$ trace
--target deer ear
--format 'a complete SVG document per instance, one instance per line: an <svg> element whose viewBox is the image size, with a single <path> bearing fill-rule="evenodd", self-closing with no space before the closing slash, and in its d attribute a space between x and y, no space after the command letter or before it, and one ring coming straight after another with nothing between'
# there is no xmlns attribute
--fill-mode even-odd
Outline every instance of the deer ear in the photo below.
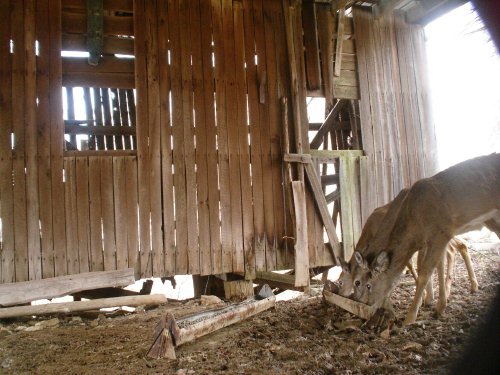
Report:
<svg viewBox="0 0 500 375"><path fill-rule="evenodd" d="M384 272L388 269L390 262L388 254L386 251L382 251L376 258L373 264L372 270L376 273L380 273Z"/></svg>
<svg viewBox="0 0 500 375"><path fill-rule="evenodd" d="M366 269L368 268L368 264L366 260L365 260L360 252L356 251L354 253L354 257L356 262L361 268Z"/></svg>
<svg viewBox="0 0 500 375"><path fill-rule="evenodd" d="M348 274L350 274L350 264L346 262L343 258L337 256L335 257L337 266L340 266L342 269L342 271Z"/></svg>

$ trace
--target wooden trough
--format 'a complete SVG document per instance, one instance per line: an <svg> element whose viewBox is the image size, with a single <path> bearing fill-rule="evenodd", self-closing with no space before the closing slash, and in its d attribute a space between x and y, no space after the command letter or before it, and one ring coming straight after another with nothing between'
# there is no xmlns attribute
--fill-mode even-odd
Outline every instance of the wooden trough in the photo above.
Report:
<svg viewBox="0 0 500 375"><path fill-rule="evenodd" d="M371 306L361 303L339 295L329 291L325 289L323 293L324 298L327 303L338 306L349 312L362 318L368 320L373 316L376 310Z"/></svg>
<svg viewBox="0 0 500 375"><path fill-rule="evenodd" d="M243 320L275 306L275 297L272 296L261 300L250 299L236 305L232 305L219 309L204 312L188 317L176 321L173 314L169 313L158 323L155 329L155 339L147 354L149 357L175 359L175 348L181 345L194 340L200 337Z"/></svg>

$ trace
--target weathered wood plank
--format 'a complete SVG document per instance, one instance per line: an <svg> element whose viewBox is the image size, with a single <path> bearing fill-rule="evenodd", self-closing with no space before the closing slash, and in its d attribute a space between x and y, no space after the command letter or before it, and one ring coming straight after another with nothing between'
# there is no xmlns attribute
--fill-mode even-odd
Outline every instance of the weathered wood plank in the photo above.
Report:
<svg viewBox="0 0 500 375"><path fill-rule="evenodd" d="M133 17L124 17L106 16L105 14L104 18L103 29L103 36L134 36L135 27L137 26L134 22ZM87 29L87 21L86 14L81 14L71 13L64 11L62 14L62 32L66 34L85 34ZM135 6L134 8L134 15L135 13Z"/></svg>
<svg viewBox="0 0 500 375"><path fill-rule="evenodd" d="M116 262L116 269L123 269L128 267L127 235L126 214L127 216L126 203L127 197L126 180L125 157L113 157L113 203L115 224Z"/></svg>
<svg viewBox="0 0 500 375"><path fill-rule="evenodd" d="M103 0L103 9L109 11L114 11L133 12L133 0ZM63 9L87 9L87 0L65 0L63 4Z"/></svg>
<svg viewBox="0 0 500 375"><path fill-rule="evenodd" d="M28 252L29 280L41 279L42 275L41 252L39 221L38 169L37 131L36 110L37 93L36 82L36 66L35 35L35 26L36 21L35 4L35 0L27 0L25 3L24 13L25 61L25 99L26 103L25 112L25 121L26 169L26 190L27 212Z"/></svg>
<svg viewBox="0 0 500 375"><path fill-rule="evenodd" d="M135 136L135 129L130 126L129 113L127 107L126 90L122 89L118 89L119 110L120 118L120 122L124 131L130 131ZM131 149L131 140L129 135L123 135L123 149Z"/></svg>
<svg viewBox="0 0 500 375"><path fill-rule="evenodd" d="M349 156L354 157L363 156L364 153L363 150L310 150L310 155L316 162L321 163L333 163L337 162L337 159L341 157L347 157Z"/></svg>
<svg viewBox="0 0 500 375"><path fill-rule="evenodd" d="M12 119L12 128L14 136L13 180L14 184L13 189L14 228L15 270L15 275L16 281L23 281L28 280L28 255L26 189L25 162L25 153L26 149L25 140L25 46L23 16L24 18L24 6L23 2L13 2L11 9L11 36L13 44L11 81L12 83Z"/></svg>
<svg viewBox="0 0 500 375"><path fill-rule="evenodd" d="M277 2L269 2L263 1L262 6L265 37L264 42L266 65L266 108L268 125L265 128L263 143L265 152L268 159L264 165L265 179L270 178L267 188L271 189L274 213L273 218L273 222L274 226L268 236L269 245L266 249L266 269L269 271L278 268L278 252L282 242L283 224L283 204L280 200L281 192L281 182L280 163L281 159L280 144L281 130L276 128L277 124L280 123L280 109L278 100L276 43L279 43L277 38L274 13Z"/></svg>
<svg viewBox="0 0 500 375"><path fill-rule="evenodd" d="M240 176L241 182L242 233L243 251L241 258L238 262L238 268L233 271L248 271L247 279L251 278L255 271L255 266L253 252L253 209L250 164L249 135L247 97L247 91L245 62L244 10L241 3L235 2L233 7L235 50L235 83L237 103L238 147Z"/></svg>
<svg viewBox="0 0 500 375"><path fill-rule="evenodd" d="M133 39L113 36L105 36L102 51L104 55L120 54L129 55L134 55L134 43ZM82 52L87 51L86 36L83 34L69 34L63 33L62 38L62 47L63 51L78 51Z"/></svg>
<svg viewBox="0 0 500 375"><path fill-rule="evenodd" d="M49 25L48 5L47 1L39 1L36 6L36 38L39 43L39 53L37 57L37 92L38 104L36 113L38 128L38 166L39 172L38 177L39 193L41 237L42 265L43 277L54 277L54 253L52 213L51 176L50 138L51 134L50 129L49 77L49 69L50 59L49 55L50 47L50 40L48 31Z"/></svg>
<svg viewBox="0 0 500 375"><path fill-rule="evenodd" d="M67 259L67 266L68 274L75 274L80 272L79 268L78 247L78 217L77 202L76 157L64 157L65 183L65 204L66 226Z"/></svg>
<svg viewBox="0 0 500 375"><path fill-rule="evenodd" d="M321 51L321 63L322 81L324 85L323 93L325 98L325 107L328 109L332 108L333 104L333 84L332 79L334 75L333 70L334 53L333 50L333 34L335 19L332 11L329 5L316 4L318 28L321 32L318 35L319 46Z"/></svg>
<svg viewBox="0 0 500 375"><path fill-rule="evenodd" d="M138 167L137 158L134 156L127 156L125 160L126 188L127 195L126 204L126 214L127 240L128 262L128 267L133 268L137 279L140 275L139 246L138 215Z"/></svg>
<svg viewBox="0 0 500 375"><path fill-rule="evenodd" d="M179 5L177 0L170 0L168 3L168 24L171 43L170 49L171 57L170 73L171 81L171 92L172 102L171 107L173 111L172 118L173 154L175 198L175 229L176 239L175 274L187 274L188 264L187 247L188 243L186 182L184 138L183 123L182 82L181 59L181 50L179 16Z"/></svg>
<svg viewBox="0 0 500 375"><path fill-rule="evenodd" d="M90 236L91 232L90 221L90 213L89 208L90 204L89 179L89 163L87 157L76 157L76 194L77 226L77 241L79 272L86 272L90 271L91 247L90 248L91 243Z"/></svg>
<svg viewBox="0 0 500 375"><path fill-rule="evenodd" d="M157 1L149 1L145 3L146 7L146 24L150 26L147 27L146 38L148 97L148 138L149 166L150 170L148 171L150 188L149 195L149 205L151 213L151 260L152 266L150 270L148 266L148 274L157 275L164 275L164 255L162 226L161 187L161 155L160 98L161 94L166 95L166 93L160 93L160 86L158 46L158 40Z"/></svg>
<svg viewBox="0 0 500 375"><path fill-rule="evenodd" d="M215 46L215 95L217 107L217 132L218 154L220 194L221 220L221 227L222 261L221 266L222 272L228 272L232 266L232 235L231 224L232 220L230 191L229 184L229 161L226 114L227 111L226 100L225 53L224 32L222 18L222 9L220 0L212 0L213 37Z"/></svg>
<svg viewBox="0 0 500 375"><path fill-rule="evenodd" d="M334 73L335 76L340 76L342 59L342 54L344 51L344 43L347 44L344 40L344 35L345 13L345 8L341 7L339 11L337 26L336 50L335 58ZM347 52L347 47L346 50Z"/></svg>
<svg viewBox="0 0 500 375"><path fill-rule="evenodd" d="M49 304L28 306L22 306L7 308L0 310L0 318L4 318L31 315L38 315L64 313L98 309L102 308L122 306L134 306L147 305L151 304L156 305L167 302L166 296L162 294L157 294L153 295L144 295L107 298L91 300Z"/></svg>
<svg viewBox="0 0 500 375"><path fill-rule="evenodd" d="M193 274L199 274L200 265L198 241L197 203L196 192L195 155L194 132L193 103L193 81L191 61L191 31L189 13L189 3L182 1L179 5L179 15L181 35L180 41L181 51L181 74L182 80L183 122L184 142L183 140L186 176L187 218L187 249L188 273Z"/></svg>
<svg viewBox="0 0 500 375"><path fill-rule="evenodd" d="M49 13L50 55L49 76L50 114L50 128L51 180L54 251L55 276L63 275L67 274L66 251L65 215L64 202L64 194L63 171L64 131L62 100L61 61L61 4L58 2L49 2Z"/></svg>
<svg viewBox="0 0 500 375"><path fill-rule="evenodd" d="M140 266L141 277L147 277L152 275L151 245L150 204L150 158L148 141L149 135L149 107L147 53L146 40L147 36L145 0L134 1L135 61L135 70L137 105L136 111L137 119L137 139L138 181L145 182L138 184L139 212Z"/></svg>
<svg viewBox="0 0 500 375"><path fill-rule="evenodd" d="M5 1L0 4L1 13L5 15L6 19L0 26L0 46L2 54L0 61L0 176L0 199L2 218L2 249L0 269L1 282L15 282L15 240L14 235L15 231L14 224L14 196L12 180L12 168L13 170L11 141L13 113L12 112L12 57L10 51L11 22L10 1Z"/></svg>
<svg viewBox="0 0 500 375"><path fill-rule="evenodd" d="M64 86L79 87L113 87L123 89L131 89L135 88L134 74L132 72L126 73L103 73L81 72L70 72L66 73L63 73L62 81Z"/></svg>
<svg viewBox="0 0 500 375"><path fill-rule="evenodd" d="M170 75L170 67L168 61L168 40L169 36L168 13L167 2L161 1L157 3L158 25L158 50L160 105L160 120L161 162L162 168L161 172L163 215L163 242L164 264L164 274L170 276L175 274L175 229L173 179L172 166L173 162L171 141L172 131L170 117L170 112L169 93L171 88Z"/></svg>
<svg viewBox="0 0 500 375"><path fill-rule="evenodd" d="M109 157L100 157L100 176L101 184L100 188L101 192L101 205L103 242L104 270L112 270L116 269L116 241L115 236L116 232L115 221L113 183L113 158Z"/></svg>
<svg viewBox="0 0 500 375"><path fill-rule="evenodd" d="M334 85L334 96L337 98L341 99L345 99L356 100L360 98L360 94L359 89L357 86L350 86Z"/></svg>
<svg viewBox="0 0 500 375"><path fill-rule="evenodd" d="M258 79L257 64L255 60L256 51L255 40L255 23L253 13L253 5L251 0L246 0L243 2L244 12L245 46L246 79L248 94L248 108L250 139L250 161L251 165L253 212L253 242L249 248L245 247L245 275L250 276L255 272L257 261L257 257L262 260L265 255L264 242L265 231L263 182L262 177L262 163L260 129Z"/></svg>
<svg viewBox="0 0 500 375"><path fill-rule="evenodd" d="M236 49L234 37L234 14L233 5L231 0L222 0L222 23L224 34L224 53L225 67L224 71L226 78L226 115L229 161L229 181L230 197L232 244L231 256L232 270L244 271L244 256L242 223L243 218L242 213L242 204L239 153L238 126L238 109L235 64L235 53Z"/></svg>
<svg viewBox="0 0 500 375"><path fill-rule="evenodd" d="M71 294L79 291L95 289L105 287L118 287L132 285L135 280L132 268L122 270L98 272L87 272L74 275L63 276L33 281L19 282L0 285L0 306L10 306L18 304L28 303L35 300L54 298Z"/></svg>
<svg viewBox="0 0 500 375"><path fill-rule="evenodd" d="M292 187L294 203L296 223L295 255L295 286L309 286L309 262L308 249L307 226L307 220L304 181L292 181Z"/></svg>
<svg viewBox="0 0 500 375"><path fill-rule="evenodd" d="M203 61L202 50L202 36L207 30L202 31L200 8L200 4L199 0L191 1L189 11L191 26L191 31L193 91L194 98L195 124L194 133L196 140L196 160L197 202L199 241L200 275L210 275L212 269L210 228L208 172L207 165L208 158L207 141L207 124L205 111L209 104L205 102L205 94L203 74L204 70L203 64L210 63L209 61ZM210 23L202 25L204 30L207 27L211 27ZM209 101L213 105L213 99ZM206 37L203 42L207 42ZM211 75L210 69L208 72Z"/></svg>
<svg viewBox="0 0 500 375"><path fill-rule="evenodd" d="M277 205L277 209L279 213L279 219L276 223L277 246L277 265L281 268L293 267L294 263L292 252L293 242L288 240L289 236L293 236L293 231L291 226L290 213L288 209L283 182L283 177L284 167L282 159L283 152L283 125L285 121L281 105L281 98L291 95L288 57L286 27L284 20L283 8L281 2L277 1L273 3L273 21L276 26L275 30L277 83L277 88L275 100L278 114L278 121L273 129L273 161L275 180L274 184L278 187L276 197L280 201Z"/></svg>
<svg viewBox="0 0 500 375"><path fill-rule="evenodd" d="M316 4L311 0L306 0L303 4L303 9L302 16L304 31L304 40L305 58L306 68L307 86L308 90L317 90L321 89L321 83L322 85L320 70L319 48L318 43L318 34L316 22L317 18Z"/></svg>
<svg viewBox="0 0 500 375"><path fill-rule="evenodd" d="M255 121L251 121L251 146L252 168L252 178L257 185L254 185L254 198L256 194L262 194L262 202L263 206L262 217L262 221L258 219L259 211L254 209L254 220L259 220L255 222L255 233L256 237L255 250L255 265L256 271L262 271L266 269L266 256L268 249L274 242L274 214L274 210L266 209L264 207L273 207L272 180L269 135L266 124L268 124L268 106L265 37L263 5L261 0L253 1L253 13L256 62L256 86L257 93L251 93L257 96L256 103L258 112L255 116ZM257 193L256 189L261 181L261 190Z"/></svg>
<svg viewBox="0 0 500 375"><path fill-rule="evenodd" d="M201 15L200 22L203 26L201 36L202 58L203 74L204 107L205 118L203 119L205 127L207 175L208 193L208 201L210 233L210 255L211 273L222 273L222 260L220 228L219 207L218 172L217 159L217 133L214 103L214 69L212 65L212 37L213 33L212 16L212 7L210 2L206 1L200 1L200 9Z"/></svg>
<svg viewBox="0 0 500 375"><path fill-rule="evenodd" d="M90 257L91 261L90 266L90 271L103 271L104 269L103 249L102 236L102 221L101 176L101 164L100 159L103 157L89 157L89 195L90 203L89 207L90 231Z"/></svg>

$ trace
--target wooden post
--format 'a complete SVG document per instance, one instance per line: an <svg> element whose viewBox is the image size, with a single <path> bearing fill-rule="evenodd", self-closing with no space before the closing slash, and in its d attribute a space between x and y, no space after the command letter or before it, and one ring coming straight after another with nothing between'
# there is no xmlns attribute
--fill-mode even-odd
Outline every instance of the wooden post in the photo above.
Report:
<svg viewBox="0 0 500 375"><path fill-rule="evenodd" d="M307 226L306 204L305 197L305 187L303 181L293 181L292 184L296 222L295 231L295 286L309 286L309 258L308 249Z"/></svg>

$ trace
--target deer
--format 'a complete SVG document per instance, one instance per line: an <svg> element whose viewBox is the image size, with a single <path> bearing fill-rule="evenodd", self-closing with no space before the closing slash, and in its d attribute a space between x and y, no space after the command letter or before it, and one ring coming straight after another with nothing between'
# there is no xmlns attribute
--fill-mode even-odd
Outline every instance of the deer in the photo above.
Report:
<svg viewBox="0 0 500 375"><path fill-rule="evenodd" d="M451 292L451 287L453 280L453 274L456 256L457 251L462 256L468 273L470 284L470 292L475 293L478 289L478 284L472 264L467 245L465 242L458 237L453 237L446 246L446 270L445 285L439 285L439 288L444 288L446 300L438 302L440 306L446 306L448 300ZM395 200L385 205L374 210L367 220L364 226L360 237L356 246L356 250L362 253L376 234L388 212L391 205L397 205L407 193L409 189L403 189ZM351 264L341 258L337 258L337 263L342 267L342 272L337 283L339 287L338 294L348 298L353 292L353 285L351 277ZM424 294L423 301L424 305L430 304L434 297L432 283L428 283ZM406 264L416 283L418 277L411 260ZM444 272L444 265L441 261L438 267L438 272Z"/></svg>
<svg viewBox="0 0 500 375"><path fill-rule="evenodd" d="M437 266L444 263L447 245L454 236L477 228L483 224L500 236L500 154L495 153L465 161L427 178L415 182L406 192L400 193L389 207L382 223L372 239L367 245L354 252L349 269L354 299L372 306L390 308L389 295L397 284L399 277L414 253L419 252L417 263L418 274L415 295L404 322L405 326L415 322L430 277ZM446 305L446 288L440 288L439 300L436 309L439 315ZM439 284L445 286L444 267L439 266L438 271Z"/></svg>

